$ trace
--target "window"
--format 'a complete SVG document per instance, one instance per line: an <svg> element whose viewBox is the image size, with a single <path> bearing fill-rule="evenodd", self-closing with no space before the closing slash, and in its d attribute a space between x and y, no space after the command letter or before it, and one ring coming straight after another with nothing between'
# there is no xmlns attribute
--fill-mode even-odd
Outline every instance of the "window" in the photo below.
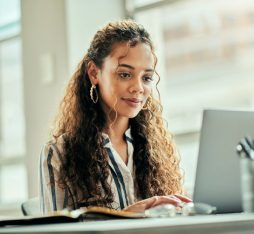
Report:
<svg viewBox="0 0 254 234"><path fill-rule="evenodd" d="M27 198L27 181L25 165L25 155L26 151L25 146L25 123L24 114L23 93L22 64L20 28L20 0L1 0L0 3L0 205L2 206L22 201Z"/></svg>
<svg viewBox="0 0 254 234"><path fill-rule="evenodd" d="M202 109L207 108L252 108L254 104L253 88L254 84L253 74L254 58L254 2L250 0L221 1L217 0L212 1L196 0L164 0L158 1L130 0L128 6L128 12L150 32L154 42L157 54L159 58L158 71L161 77L161 84L160 88L165 117L168 121L170 130L174 133L181 153L186 174L187 184L190 194L193 185L198 149L199 132L201 125ZM190 170L192 174L187 174Z"/></svg>

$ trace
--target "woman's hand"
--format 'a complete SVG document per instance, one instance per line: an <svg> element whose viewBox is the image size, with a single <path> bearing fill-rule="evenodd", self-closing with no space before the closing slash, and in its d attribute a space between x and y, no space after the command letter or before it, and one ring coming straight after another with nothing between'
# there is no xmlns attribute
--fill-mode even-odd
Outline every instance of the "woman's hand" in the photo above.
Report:
<svg viewBox="0 0 254 234"><path fill-rule="evenodd" d="M171 204L175 206L178 206L182 204L180 203L185 203L192 202L192 200L187 197L180 195L170 195L166 196L155 196L138 202L123 209L126 211L137 212L143 212L147 209L154 207L158 205L167 204Z"/></svg>

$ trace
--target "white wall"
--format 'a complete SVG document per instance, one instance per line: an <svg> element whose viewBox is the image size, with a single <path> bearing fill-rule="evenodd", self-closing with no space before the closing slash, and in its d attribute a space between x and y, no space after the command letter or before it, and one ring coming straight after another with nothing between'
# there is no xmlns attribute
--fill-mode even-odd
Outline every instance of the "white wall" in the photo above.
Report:
<svg viewBox="0 0 254 234"><path fill-rule="evenodd" d="M24 80L26 127L26 145L27 149L26 160L28 175L29 197L38 196L38 159L42 145L47 141L48 137L49 129L57 109L60 98L63 94L64 88L74 68L88 48L89 43L93 35L98 28L104 25L109 21L119 19L124 17L124 0L77 0L73 1L67 0L22 0L22 25Z"/></svg>
<svg viewBox="0 0 254 234"><path fill-rule="evenodd" d="M57 108L57 104L62 91L62 85L68 76L66 32L65 15L65 5L63 0L35 0L22 0L22 25L23 57L24 98L25 104L26 130L26 145L27 151L26 156L26 160L28 175L29 197L37 195L38 189L38 159L41 148L48 138L49 128ZM45 56L52 58L48 65L43 65ZM53 80L46 82L45 79L49 75ZM47 70L49 74L44 74Z"/></svg>

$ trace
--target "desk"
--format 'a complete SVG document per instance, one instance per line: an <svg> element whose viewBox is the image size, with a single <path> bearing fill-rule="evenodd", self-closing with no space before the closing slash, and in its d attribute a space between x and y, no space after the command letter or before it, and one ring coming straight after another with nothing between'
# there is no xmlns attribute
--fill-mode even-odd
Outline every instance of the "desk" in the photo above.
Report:
<svg viewBox="0 0 254 234"><path fill-rule="evenodd" d="M166 218L157 218L133 220L116 220L83 222L79 223L59 224L12 227L1 228L0 233L76 233L102 233L106 234L113 233L122 233L127 234L129 233L150 234L154 233L159 234L169 233L174 234L213 234L221 233L226 234L254 234L254 214L224 214L222 215L201 216Z"/></svg>

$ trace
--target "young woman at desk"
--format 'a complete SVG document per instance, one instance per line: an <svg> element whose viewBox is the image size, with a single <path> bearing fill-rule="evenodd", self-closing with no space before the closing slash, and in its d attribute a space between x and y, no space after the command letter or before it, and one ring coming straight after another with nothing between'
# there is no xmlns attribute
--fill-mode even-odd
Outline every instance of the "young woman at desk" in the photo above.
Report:
<svg viewBox="0 0 254 234"><path fill-rule="evenodd" d="M156 90L159 77L154 75L157 61L149 34L143 27L130 20L124 20L117 22L110 23L96 33L88 50L70 81L60 107L52 135L52 140L43 147L40 160L40 176L41 202L44 213L65 208L74 209L84 206L101 206L132 211L143 211L160 204L170 204L177 205L183 202L189 202L189 198L179 195L182 191L181 176L179 169L179 161L171 136L166 129L161 114L161 104L153 95L152 89Z"/></svg>

